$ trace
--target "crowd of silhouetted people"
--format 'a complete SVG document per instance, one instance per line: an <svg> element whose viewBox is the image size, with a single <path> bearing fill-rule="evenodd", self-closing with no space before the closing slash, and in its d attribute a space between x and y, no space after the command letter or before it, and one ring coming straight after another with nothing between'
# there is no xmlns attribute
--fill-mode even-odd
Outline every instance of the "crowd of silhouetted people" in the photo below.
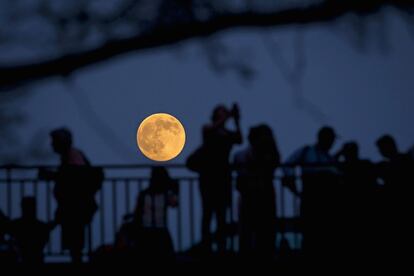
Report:
<svg viewBox="0 0 414 276"><path fill-rule="evenodd" d="M228 218L233 202L233 171L236 175L235 184L238 194L238 231L240 256L248 259L273 260L276 254L276 233L285 231L283 224L277 224L275 177L276 168L281 170L281 184L301 201L296 226L302 235L301 256L314 260L333 258L359 259L369 256L379 259L384 257L386 247L391 245L396 250L411 234L411 229L406 222L411 208L409 188L413 181L414 150L407 153L401 152L392 136L384 135L375 142L384 161L376 163L360 158L358 144L353 141L346 142L337 153L330 152L337 137L334 129L328 126L322 127L317 133L315 142L301 147L282 162L277 143L271 128L264 124L250 127L247 145L230 159L230 154L234 145L243 143L243 137L240 127L240 113L236 104L230 109L221 104L213 110L211 121L202 128L203 143L187 158L186 167L199 175L199 187L202 209L200 250L207 256L214 254L224 256L228 250ZM56 181L53 192L58 207L52 222L42 222L36 218L36 200L32 197L24 197L21 202L22 218L12 219L0 213L0 259L12 262L43 263L43 253L51 231L59 225L62 231L62 246L69 251L73 262L81 262L86 232L98 208L94 197L101 187L104 176L102 169L93 167L82 152L73 147L70 130L62 128L51 132L52 147L61 158L60 168L54 172L43 168L39 172L39 178ZM178 182L171 177L164 166L152 167L149 187L139 193L134 212L126 215L111 247L102 247L93 255L93 260L130 260L134 258L163 261L175 259L173 243L167 225L168 208L179 205ZM230 130L225 123L233 119L234 129ZM215 227L213 232L213 218Z"/></svg>

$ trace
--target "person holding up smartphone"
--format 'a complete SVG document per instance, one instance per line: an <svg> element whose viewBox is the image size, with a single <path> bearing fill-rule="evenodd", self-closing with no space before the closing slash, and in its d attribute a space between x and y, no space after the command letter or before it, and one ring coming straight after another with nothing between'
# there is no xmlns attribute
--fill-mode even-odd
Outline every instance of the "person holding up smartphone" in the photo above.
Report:
<svg viewBox="0 0 414 276"><path fill-rule="evenodd" d="M224 252L226 241L225 233L226 219L226 214L231 202L231 169L229 161L229 156L233 145L242 143L242 136L240 128L240 115L238 105L235 103L231 109L223 105L219 105L214 108L211 118L211 122L202 127L203 144L198 151L199 152L197 160L201 160L197 166L197 171L200 177L200 189L203 210L202 217L202 243L207 252L211 251L211 246L213 242L211 231L211 223L214 215L216 222L216 232L215 239L217 246L219 252ZM231 130L226 127L226 123L233 118L235 129Z"/></svg>

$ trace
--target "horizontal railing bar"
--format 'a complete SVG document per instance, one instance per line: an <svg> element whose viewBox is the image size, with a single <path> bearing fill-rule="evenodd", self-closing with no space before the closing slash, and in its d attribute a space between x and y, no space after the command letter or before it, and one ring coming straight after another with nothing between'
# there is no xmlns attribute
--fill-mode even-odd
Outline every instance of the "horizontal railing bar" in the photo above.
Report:
<svg viewBox="0 0 414 276"><path fill-rule="evenodd" d="M0 178L0 184L20 184L16 182L27 182L27 184L32 184L36 185L45 183L48 181L35 178L14 178L8 179L4 178ZM127 181L131 182L136 181L149 181L151 177L144 177L140 178L132 177L131 178L127 177L117 178L119 177L107 177L109 178L104 178L104 182L107 181L120 181L119 185L120 184L124 182L121 181L127 182ZM200 178L196 176L193 177L172 177L173 179L181 181L188 181L197 180ZM275 176L274 180L280 179L283 177L277 176ZM31 183L33 182L39 182L37 183Z"/></svg>
<svg viewBox="0 0 414 276"><path fill-rule="evenodd" d="M91 167L97 167L107 169L147 169L151 168L155 166L163 166L167 168L178 168L187 169L186 164L98 164ZM328 164L322 163L311 163L313 164L306 163L282 163L277 165L278 168L291 167L289 168L295 167L299 167L312 168L319 167L323 168L332 167L342 164L341 162L336 162ZM18 170L46 168L52 168L56 169L60 166L48 165L1 165L0 169L7 170ZM230 169L234 169L241 168L241 166L230 165Z"/></svg>
<svg viewBox="0 0 414 276"><path fill-rule="evenodd" d="M125 193L115 185L126 185L125 190L126 195L136 196L145 188L151 179L149 171L158 164L143 164L111 165L105 165L93 166L97 168L102 168L107 176L104 179L102 188L99 193L99 207L100 216L97 220L94 228L99 234L94 242L99 247L105 245L105 242L114 242L116 238L116 233L125 222L122 215L130 212L129 198L123 200L119 197ZM199 174L190 171L184 164L160 164L169 169L184 169L178 172L178 176L170 176L178 182L179 186L183 188L179 190L178 197L180 203L182 198L188 201L178 205L177 214L177 240L174 241L178 254L196 245L199 239L197 224L202 214L199 205L200 196L195 185L199 185ZM0 167L0 188L11 194L13 190L13 197L10 195L6 204L11 211L16 205L11 202L24 197L24 184L31 189L25 189L28 195L33 191L36 196L40 191L46 202L44 206L47 221L53 220L53 213L57 205L54 199L52 181L41 180L37 178L36 170L44 168L58 170L59 166L25 166L5 165ZM274 175L274 186L279 185L282 177L282 168L292 168L294 179L300 179L297 168L328 168L333 170L338 163L329 166L320 164L306 165L284 163L277 166L278 170ZM279 225L283 225L285 229L283 233L301 233L298 223L297 215L290 216L275 214L277 232L281 234ZM60 245L57 239L62 232L56 232L56 239L50 238L45 253L46 257L69 257L68 253L59 252L56 245ZM239 217L231 212L230 226L238 222ZM83 254L87 255L97 247L92 244ZM234 239L238 233L231 233L232 248L234 248ZM231 188L232 194L236 190L233 182ZM233 172L241 167L231 166ZM232 173L232 180L236 179L236 174ZM190 185L181 186L187 181ZM7 189L3 189L3 184L7 185ZM48 185L44 191L44 187L38 185ZM235 203L231 208L238 208ZM188 205L189 212L184 212ZM8 212L8 216L12 217L12 213ZM19 184L23 189L19 190Z"/></svg>

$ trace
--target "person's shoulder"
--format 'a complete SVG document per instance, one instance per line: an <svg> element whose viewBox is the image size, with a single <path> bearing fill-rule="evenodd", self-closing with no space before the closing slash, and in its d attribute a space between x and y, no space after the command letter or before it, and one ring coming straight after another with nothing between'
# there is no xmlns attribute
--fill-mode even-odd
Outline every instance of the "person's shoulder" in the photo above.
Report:
<svg viewBox="0 0 414 276"><path fill-rule="evenodd" d="M414 165L414 159L408 154L401 154L399 159L401 164L406 166L410 166Z"/></svg>
<svg viewBox="0 0 414 276"><path fill-rule="evenodd" d="M241 162L248 156L250 152L250 148L249 147L236 151L235 155L234 153L234 158L235 162Z"/></svg>
<svg viewBox="0 0 414 276"><path fill-rule="evenodd" d="M89 159L84 152L85 151L83 151L79 149L75 149L77 150L79 154L82 158L84 162L84 165L91 166L91 163Z"/></svg>
<svg viewBox="0 0 414 276"><path fill-rule="evenodd" d="M211 137L214 132L214 129L212 125L210 124L207 124L203 125L202 129L202 133L203 139L210 139L207 137Z"/></svg>
<svg viewBox="0 0 414 276"><path fill-rule="evenodd" d="M303 145L295 150L292 155L298 155L302 156L308 152L313 151L317 150L316 149L316 146L312 145L305 144L307 145Z"/></svg>
<svg viewBox="0 0 414 276"><path fill-rule="evenodd" d="M214 128L212 124L208 123L206 125L205 123L202 127L202 131L204 132L208 132L213 130Z"/></svg>
<svg viewBox="0 0 414 276"><path fill-rule="evenodd" d="M309 144L305 144L297 148L296 149L294 152L302 152L306 150L315 149L316 149L316 146L314 145Z"/></svg>
<svg viewBox="0 0 414 276"><path fill-rule="evenodd" d="M68 165L77 166L83 166L88 165L90 164L84 153L80 150L76 148L72 148L70 151L68 161Z"/></svg>
<svg viewBox="0 0 414 276"><path fill-rule="evenodd" d="M314 151L319 151L320 149L317 144L307 144L302 147L303 150Z"/></svg>
<svg viewBox="0 0 414 276"><path fill-rule="evenodd" d="M414 160L414 146L410 148L407 154L409 155L412 160Z"/></svg>

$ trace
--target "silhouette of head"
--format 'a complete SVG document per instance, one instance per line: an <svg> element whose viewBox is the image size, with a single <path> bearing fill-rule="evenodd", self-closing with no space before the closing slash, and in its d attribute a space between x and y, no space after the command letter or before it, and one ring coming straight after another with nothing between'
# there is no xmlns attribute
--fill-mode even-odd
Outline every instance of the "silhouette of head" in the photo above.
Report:
<svg viewBox="0 0 414 276"><path fill-rule="evenodd" d="M21 201L22 216L26 218L36 218L36 201L34 197L23 197Z"/></svg>
<svg viewBox="0 0 414 276"><path fill-rule="evenodd" d="M351 161L358 160L359 158L359 148L357 143L355 142L347 142L349 143L345 143L343 147L343 155L345 159L345 161Z"/></svg>
<svg viewBox="0 0 414 276"><path fill-rule="evenodd" d="M318 139L317 144L319 148L323 151L329 152L329 151L332 147L335 141L336 137L336 135L333 129L334 128L328 127L330 126L325 126L320 129L318 133Z"/></svg>
<svg viewBox="0 0 414 276"><path fill-rule="evenodd" d="M379 150L382 156L386 158L390 159L397 155L398 153L398 149L395 141L393 137L389 135L384 135L378 139L376 143Z"/></svg>
<svg viewBox="0 0 414 276"><path fill-rule="evenodd" d="M271 129L266 125L261 125L253 127L252 127L249 132L249 137L248 135L249 142L253 148L259 148L264 145L268 145L271 140L272 142L273 138L273 134Z"/></svg>
<svg viewBox="0 0 414 276"><path fill-rule="evenodd" d="M50 135L52 139L52 147L54 151L58 154L63 154L67 152L72 146L72 135L71 133L68 129L64 128L59 128L50 132Z"/></svg>
<svg viewBox="0 0 414 276"><path fill-rule="evenodd" d="M150 183L151 189L155 190L156 191L163 191L168 188L169 183L170 185L171 179L168 172L166 168L162 166L155 166L153 167L152 167Z"/></svg>
<svg viewBox="0 0 414 276"><path fill-rule="evenodd" d="M214 108L211 119L214 122L222 122L224 125L224 123L229 116L230 115L230 111L223 105L219 105Z"/></svg>
<svg viewBox="0 0 414 276"><path fill-rule="evenodd" d="M262 156L268 154L278 154L277 152L276 143L274 138L273 133L270 127L266 125L262 124L251 128L249 132L249 137L248 135L249 142L254 151Z"/></svg>

